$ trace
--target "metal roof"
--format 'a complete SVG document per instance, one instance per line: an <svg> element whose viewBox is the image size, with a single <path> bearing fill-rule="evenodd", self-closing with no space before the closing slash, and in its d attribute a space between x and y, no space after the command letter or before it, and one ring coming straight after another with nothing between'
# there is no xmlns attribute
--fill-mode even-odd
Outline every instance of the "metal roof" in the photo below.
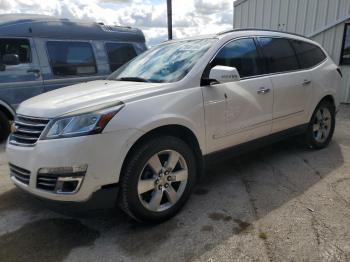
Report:
<svg viewBox="0 0 350 262"><path fill-rule="evenodd" d="M234 27L256 27L281 30L282 31L297 33L309 37L309 38L314 37L350 19L350 0L262 0L236 0L234 3Z"/></svg>
<svg viewBox="0 0 350 262"><path fill-rule="evenodd" d="M0 16L0 36L19 37L29 37L50 38L61 39L84 40L106 40L138 42L146 42L142 31L136 28L117 26L111 26L89 21L61 18L52 16L29 14L5 14Z"/></svg>

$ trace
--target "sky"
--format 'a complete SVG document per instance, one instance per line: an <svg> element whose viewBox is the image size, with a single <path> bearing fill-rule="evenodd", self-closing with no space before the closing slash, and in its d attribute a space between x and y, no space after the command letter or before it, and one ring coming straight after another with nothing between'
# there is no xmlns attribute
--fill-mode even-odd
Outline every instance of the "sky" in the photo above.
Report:
<svg viewBox="0 0 350 262"><path fill-rule="evenodd" d="M0 13L31 13L51 15L67 18L75 18L91 20L111 25L119 25L136 27L142 29L146 37L147 44L150 46L161 42L167 40L167 17L166 0L0 0ZM190 36L214 33L233 28L233 0L173 0L173 32L174 38L181 38Z"/></svg>

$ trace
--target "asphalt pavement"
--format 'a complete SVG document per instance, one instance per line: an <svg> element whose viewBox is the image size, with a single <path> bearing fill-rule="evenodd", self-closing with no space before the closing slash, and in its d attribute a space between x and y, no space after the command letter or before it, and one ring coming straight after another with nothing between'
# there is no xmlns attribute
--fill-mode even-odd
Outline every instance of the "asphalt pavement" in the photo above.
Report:
<svg viewBox="0 0 350 262"><path fill-rule="evenodd" d="M306 149L293 138L211 166L202 182L198 185L186 206L176 217L162 224L154 226L140 225L132 221L118 209L67 215L56 209L52 210L44 203L16 188L9 179L9 172L3 144L0 150L0 261L189 261L350 261L350 106L343 105L337 119L337 125L334 139L328 148L318 151Z"/></svg>

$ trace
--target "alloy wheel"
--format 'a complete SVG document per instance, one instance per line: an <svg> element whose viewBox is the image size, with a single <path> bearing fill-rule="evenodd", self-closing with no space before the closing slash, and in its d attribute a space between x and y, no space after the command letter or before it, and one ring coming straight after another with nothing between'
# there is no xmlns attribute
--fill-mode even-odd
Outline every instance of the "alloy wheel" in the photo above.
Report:
<svg viewBox="0 0 350 262"><path fill-rule="evenodd" d="M316 142L321 143L325 142L329 136L332 124L332 120L331 113L328 108L324 107L320 107L322 108L319 108L315 116L313 126L313 135Z"/></svg>
<svg viewBox="0 0 350 262"><path fill-rule="evenodd" d="M152 156L147 162L139 176L138 187L137 189L140 201L144 207L151 211L156 212L164 211L172 207L181 197L185 190L188 178L188 170L186 162L182 155L174 150L164 150Z"/></svg>

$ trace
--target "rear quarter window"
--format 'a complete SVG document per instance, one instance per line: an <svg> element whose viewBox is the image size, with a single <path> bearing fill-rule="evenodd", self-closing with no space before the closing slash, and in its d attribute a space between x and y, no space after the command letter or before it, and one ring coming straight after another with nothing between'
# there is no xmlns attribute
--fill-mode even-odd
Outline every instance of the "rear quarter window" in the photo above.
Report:
<svg viewBox="0 0 350 262"><path fill-rule="evenodd" d="M295 51L300 64L301 69L306 69L311 68L319 64L326 59L326 56L322 50L317 46L310 43L305 42L296 40L291 40L291 43Z"/></svg>

